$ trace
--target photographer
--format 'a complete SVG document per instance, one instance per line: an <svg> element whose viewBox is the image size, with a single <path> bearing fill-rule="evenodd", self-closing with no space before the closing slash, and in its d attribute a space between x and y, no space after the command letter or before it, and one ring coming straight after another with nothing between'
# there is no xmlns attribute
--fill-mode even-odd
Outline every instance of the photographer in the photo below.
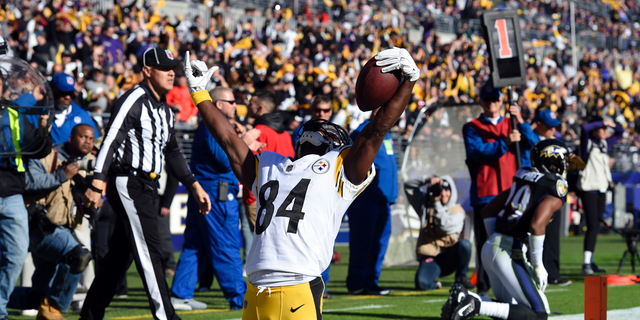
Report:
<svg viewBox="0 0 640 320"><path fill-rule="evenodd" d="M416 249L419 265L415 278L416 288L422 290L431 290L441 288L441 284L436 281L440 276L445 276L455 272L455 281L470 289L476 287L467 280L468 266L471 255L471 245L469 241L460 237L463 230L466 216L463 208L456 203L458 195L453 179L449 175L441 177L425 177L408 181L404 185L405 193L409 202L421 219L421 227Z"/></svg>
<svg viewBox="0 0 640 320"><path fill-rule="evenodd" d="M27 191L31 192L30 196L25 197L25 203L29 206L30 218L30 250L33 256L35 271L31 290L18 291L12 296L11 306L26 309L32 309L38 304L34 299L39 299L38 319L64 319L61 313L66 312L70 305L81 275L91 260L91 254L87 248L80 244L74 236L74 229L81 224L85 208L79 206L79 197L86 189L84 180L87 171L93 171L91 160L95 159L90 153L94 145L94 129L88 124L79 124L73 128L68 142L55 145L50 154L39 160L29 162L29 173L25 179Z"/></svg>

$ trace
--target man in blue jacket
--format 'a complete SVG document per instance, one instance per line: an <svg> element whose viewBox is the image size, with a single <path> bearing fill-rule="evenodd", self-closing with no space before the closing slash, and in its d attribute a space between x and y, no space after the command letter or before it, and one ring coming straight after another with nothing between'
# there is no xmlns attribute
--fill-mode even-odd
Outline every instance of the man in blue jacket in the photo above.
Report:
<svg viewBox="0 0 640 320"><path fill-rule="evenodd" d="M352 294L386 295L390 293L389 289L381 288L378 283L382 265L391 233L391 222L390 205L394 203L398 195L397 167L391 134L387 133L374 161L376 175L372 182L352 204L347 211L350 229L349 236L349 247L350 251L348 275L346 283L348 290ZM361 130L369 123L368 119L352 132L351 137L354 142ZM379 109L375 109L371 116L375 116Z"/></svg>
<svg viewBox="0 0 640 320"><path fill-rule="evenodd" d="M194 137L191 170L212 201L211 211L206 215L199 214L199 206L190 193L184 236L185 241L173 279L171 300L175 310L193 310L206 309L206 304L193 299L193 294L202 271L211 265L225 297L229 302L231 309L242 309L246 286L243 278L242 259L240 255L239 226L239 215L238 202L234 199L239 190L239 183L232 170L227 155L209 132L203 123L200 123ZM232 91L227 88L218 87L210 93L215 106L219 109L233 122L237 105ZM252 141L245 140L251 148Z"/></svg>
<svg viewBox="0 0 640 320"><path fill-rule="evenodd" d="M96 140L100 135L95 123L87 111L81 108L73 102L74 97L77 92L75 88L75 80L72 76L65 73L56 73L52 79L50 85L54 98L55 106L55 112L51 132L54 144L67 142L74 127L79 124L89 124L94 130Z"/></svg>
<svg viewBox="0 0 640 320"><path fill-rule="evenodd" d="M0 243L2 243L0 255L0 320L8 320L7 304L12 293L27 255L29 243L28 224L28 214L24 202L23 196L25 188L25 173L29 158L42 158L51 151L51 141L47 133L47 116L39 116L36 124L31 122L29 117L16 109L9 107L0 111ZM0 79L0 91L4 92L3 79Z"/></svg>

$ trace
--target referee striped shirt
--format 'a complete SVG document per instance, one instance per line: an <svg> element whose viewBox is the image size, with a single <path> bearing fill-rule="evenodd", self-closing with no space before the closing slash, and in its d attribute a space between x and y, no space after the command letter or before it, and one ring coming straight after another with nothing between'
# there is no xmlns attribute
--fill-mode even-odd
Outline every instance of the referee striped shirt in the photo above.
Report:
<svg viewBox="0 0 640 320"><path fill-rule="evenodd" d="M111 165L116 162L125 170L133 169L160 175L163 163L166 159L167 166L185 186L191 186L196 180L190 172L177 142L174 124L174 114L168 106L164 94L159 101L145 80L139 85L128 91L115 102L102 146L97 158L94 174L94 178L105 181Z"/></svg>

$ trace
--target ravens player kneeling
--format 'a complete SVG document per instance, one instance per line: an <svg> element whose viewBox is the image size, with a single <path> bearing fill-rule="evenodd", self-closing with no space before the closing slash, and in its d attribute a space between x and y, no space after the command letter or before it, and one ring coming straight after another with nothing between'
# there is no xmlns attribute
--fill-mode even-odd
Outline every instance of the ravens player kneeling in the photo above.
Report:
<svg viewBox="0 0 640 320"><path fill-rule="evenodd" d="M547 273L543 265L543 246L546 227L555 212L563 205L568 191L566 177L569 150L561 140L549 139L540 142L533 147L531 153L532 168L524 168L517 171L511 188L501 193L488 204L483 211L484 222L490 239L484 244L481 254L481 259L487 270L493 290L498 302L482 301L482 298L458 285L454 285L450 292L450 297L443 307L442 319L467 319L479 315L488 316L500 319L536 320L547 319L549 311L548 302L544 293L547 283ZM531 261L527 259L524 243L528 243ZM514 299L518 304L512 304Z"/></svg>

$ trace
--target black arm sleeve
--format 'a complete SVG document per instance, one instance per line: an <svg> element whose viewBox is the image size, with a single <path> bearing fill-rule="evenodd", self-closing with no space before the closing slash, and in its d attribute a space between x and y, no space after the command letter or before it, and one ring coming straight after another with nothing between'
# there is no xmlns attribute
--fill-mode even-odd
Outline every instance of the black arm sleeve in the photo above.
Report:
<svg viewBox="0 0 640 320"><path fill-rule="evenodd" d="M167 177L165 189L164 193L161 199L161 208L170 208L173 199L177 191L178 185L178 181L172 171L167 168Z"/></svg>
<svg viewBox="0 0 640 320"><path fill-rule="evenodd" d="M410 204L414 209L421 219L426 205L426 196L421 190L422 186L427 192L428 195L428 191L431 186L429 177L424 176L426 177L415 179L410 180L404 183L404 189L406 197Z"/></svg>
<svg viewBox="0 0 640 320"><path fill-rule="evenodd" d="M185 159L178 145L177 140L175 136L175 132L172 132L170 139L167 144L164 150L165 157L167 169L167 171L171 170L174 175L177 179L179 181L188 188L190 188L192 184L196 182L196 179L190 171Z"/></svg>

